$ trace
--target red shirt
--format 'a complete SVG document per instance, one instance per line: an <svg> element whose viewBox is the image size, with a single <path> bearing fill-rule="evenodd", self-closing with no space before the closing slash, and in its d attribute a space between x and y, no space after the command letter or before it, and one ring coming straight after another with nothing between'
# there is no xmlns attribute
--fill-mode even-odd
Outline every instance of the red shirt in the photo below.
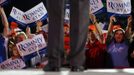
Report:
<svg viewBox="0 0 134 75"><path fill-rule="evenodd" d="M104 64L105 60L103 59L105 59L105 55L104 54L106 50L105 51L106 45L105 44L101 44L97 39L94 44L93 42L92 45L89 41L87 45L88 50L86 50L86 60L85 64L87 67L88 68L104 68Z"/></svg>
<svg viewBox="0 0 134 75"><path fill-rule="evenodd" d="M69 36L65 36L64 39L64 47L66 51L67 54L69 54L70 50L70 37Z"/></svg>

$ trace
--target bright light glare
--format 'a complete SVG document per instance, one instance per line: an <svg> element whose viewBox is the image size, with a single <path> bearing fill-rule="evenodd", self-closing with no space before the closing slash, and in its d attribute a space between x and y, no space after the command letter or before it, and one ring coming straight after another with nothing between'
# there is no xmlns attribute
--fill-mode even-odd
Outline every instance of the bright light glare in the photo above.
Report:
<svg viewBox="0 0 134 75"><path fill-rule="evenodd" d="M61 70L60 75L69 75L69 71L62 71Z"/></svg>
<svg viewBox="0 0 134 75"><path fill-rule="evenodd" d="M96 72L109 73L117 73L119 71L115 69L95 69L91 70L87 70L83 72Z"/></svg>
<svg viewBox="0 0 134 75"><path fill-rule="evenodd" d="M36 71L30 70L25 71L27 70L9 70L11 71L7 70L9 71L0 71L0 75L17 75L15 74L20 75L44 75L44 72L42 71L34 70Z"/></svg>
<svg viewBox="0 0 134 75"><path fill-rule="evenodd" d="M134 75L134 69L123 69L123 72L129 73L133 73Z"/></svg>

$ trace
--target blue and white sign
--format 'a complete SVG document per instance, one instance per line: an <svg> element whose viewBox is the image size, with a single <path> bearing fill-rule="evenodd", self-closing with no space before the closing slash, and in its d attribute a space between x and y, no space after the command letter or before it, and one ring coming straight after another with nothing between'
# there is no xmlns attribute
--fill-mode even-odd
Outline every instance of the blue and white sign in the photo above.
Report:
<svg viewBox="0 0 134 75"><path fill-rule="evenodd" d="M43 20L47 19L47 11L42 1L41 3L40 3L34 7L25 12L24 12L20 10L15 7L13 7L11 11L9 20L10 22L15 21L18 23L23 24L27 24L25 25L36 22L38 20Z"/></svg>
<svg viewBox="0 0 134 75"><path fill-rule="evenodd" d="M11 17L20 22L26 24L26 23L23 17L24 13L24 12L20 10L15 7L13 7L10 14Z"/></svg>
<svg viewBox="0 0 134 75"><path fill-rule="evenodd" d="M100 0L90 0L89 4L90 2L90 13L92 14L96 12L104 7L102 1Z"/></svg>
<svg viewBox="0 0 134 75"><path fill-rule="evenodd" d="M44 38L42 34L40 34L35 36L31 39L28 39L23 41L16 44L20 54L22 57L32 54L36 54L37 55L40 50L46 47L46 43Z"/></svg>
<svg viewBox="0 0 134 75"><path fill-rule="evenodd" d="M120 14L130 14L131 12L131 0L107 0L107 11L111 13Z"/></svg>
<svg viewBox="0 0 134 75"><path fill-rule="evenodd" d="M18 58L14 59L10 58L11 59L8 59L0 64L0 69L21 69L25 67L26 66L23 60Z"/></svg>
<svg viewBox="0 0 134 75"><path fill-rule="evenodd" d="M37 5L31 9L25 12L25 14L23 16L24 19L27 24L34 22L41 19L41 18L47 14L47 11L43 3L41 1L41 3Z"/></svg>

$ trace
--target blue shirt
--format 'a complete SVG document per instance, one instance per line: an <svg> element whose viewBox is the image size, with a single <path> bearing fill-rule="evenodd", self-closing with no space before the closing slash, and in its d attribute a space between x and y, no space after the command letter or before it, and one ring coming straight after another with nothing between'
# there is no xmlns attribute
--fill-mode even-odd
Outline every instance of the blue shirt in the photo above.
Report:
<svg viewBox="0 0 134 75"><path fill-rule="evenodd" d="M5 39L2 35L1 33L0 35L0 63L6 60L6 52L5 43Z"/></svg>
<svg viewBox="0 0 134 75"><path fill-rule="evenodd" d="M113 42L109 45L108 50L108 52L110 55L113 63L113 67L129 67L128 58L127 59L128 53L128 47L125 42L121 43L117 43Z"/></svg>

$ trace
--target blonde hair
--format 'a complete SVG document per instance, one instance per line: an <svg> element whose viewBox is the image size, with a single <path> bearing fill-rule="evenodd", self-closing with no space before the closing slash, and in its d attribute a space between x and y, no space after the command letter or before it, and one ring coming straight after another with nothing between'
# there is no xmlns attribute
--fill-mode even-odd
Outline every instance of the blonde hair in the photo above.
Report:
<svg viewBox="0 0 134 75"><path fill-rule="evenodd" d="M22 32L18 32L17 31L16 36L23 35L24 35L26 39L28 38L26 34L25 33L21 31Z"/></svg>

